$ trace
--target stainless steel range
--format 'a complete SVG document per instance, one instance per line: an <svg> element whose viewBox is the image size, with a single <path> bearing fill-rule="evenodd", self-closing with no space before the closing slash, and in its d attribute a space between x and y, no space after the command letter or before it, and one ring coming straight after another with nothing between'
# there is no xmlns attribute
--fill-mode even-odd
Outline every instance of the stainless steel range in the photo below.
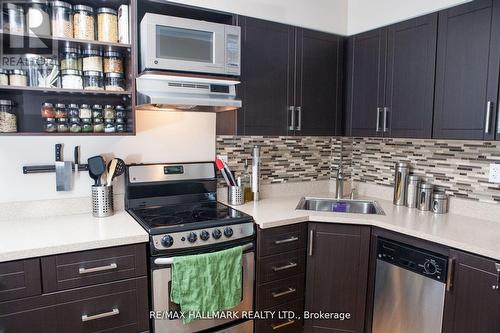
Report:
<svg viewBox="0 0 500 333"><path fill-rule="evenodd" d="M254 259L255 229L252 217L216 201L216 174L214 162L196 163L164 164L145 164L128 166L126 172L126 187L125 202L127 211L150 233L150 259L152 310L155 314L166 314L170 311L180 311L179 306L170 301L171 267L174 256L204 253L221 250L237 246L243 246L243 289L241 303L229 311L253 311L253 304L255 264ZM181 319L162 316L152 319L152 330L157 333L185 333L206 330L211 332L240 333L253 333L253 322L240 319L200 319L184 325Z"/></svg>

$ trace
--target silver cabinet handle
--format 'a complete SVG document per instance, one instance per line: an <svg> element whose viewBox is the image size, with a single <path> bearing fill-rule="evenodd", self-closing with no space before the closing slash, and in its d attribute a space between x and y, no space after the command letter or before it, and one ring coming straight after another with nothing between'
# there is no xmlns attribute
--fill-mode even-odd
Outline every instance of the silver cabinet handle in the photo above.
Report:
<svg viewBox="0 0 500 333"><path fill-rule="evenodd" d="M496 128L497 134L500 134L500 102L497 102L498 106L497 119L497 130Z"/></svg>
<svg viewBox="0 0 500 333"><path fill-rule="evenodd" d="M105 266L101 266L92 268L79 268L79 274L85 274L103 271L112 270L117 268L117 264L115 263L110 264Z"/></svg>
<svg viewBox="0 0 500 333"><path fill-rule="evenodd" d="M275 298L281 297L286 295L291 294L296 292L296 289L291 287L289 287L288 290L281 292L272 292L272 297Z"/></svg>
<svg viewBox="0 0 500 333"><path fill-rule="evenodd" d="M455 265L455 259L453 258L449 258L448 261L448 269L446 281L446 291L450 292L453 288L453 280Z"/></svg>
<svg viewBox="0 0 500 333"><path fill-rule="evenodd" d="M291 113L291 124L288 128L288 130L292 130L291 131L295 130L295 107L293 106L289 106L288 108L288 112Z"/></svg>
<svg viewBox="0 0 500 333"><path fill-rule="evenodd" d="M313 255L313 248L314 234L314 230L310 230L309 238L309 242L308 255L311 256Z"/></svg>
<svg viewBox="0 0 500 333"><path fill-rule="evenodd" d="M87 315L82 315L81 319L83 323L84 322L95 320L108 317L115 316L119 314L120 313L118 308L115 308L111 310L111 311L94 315L89 316Z"/></svg>
<svg viewBox="0 0 500 333"><path fill-rule="evenodd" d="M283 266L275 267L277 266L272 267L272 270L275 272L277 272L285 270L296 267L297 265L298 264L294 262L290 262L289 264Z"/></svg>
<svg viewBox="0 0 500 333"><path fill-rule="evenodd" d="M490 124L491 110L492 102L490 101L487 102L486 110L486 114L485 127L484 132L485 134L489 134L490 128Z"/></svg>
<svg viewBox="0 0 500 333"><path fill-rule="evenodd" d="M383 123L383 131L385 134L388 130L388 125L387 120L388 122L388 111L389 111L387 107L384 107L383 110L384 114Z"/></svg>
<svg viewBox="0 0 500 333"><path fill-rule="evenodd" d="M287 243L294 242L299 240L299 238L295 236L292 236L292 237L285 239L273 241L275 242L273 243L277 245Z"/></svg>
<svg viewBox="0 0 500 333"><path fill-rule="evenodd" d="M377 107L377 111L376 124L376 132L380 132L380 116L381 108L379 107Z"/></svg>
<svg viewBox="0 0 500 333"><path fill-rule="evenodd" d="M283 328L284 328L295 323L295 320L288 319L287 321L280 324L271 324L271 326L272 330L277 330Z"/></svg>
<svg viewBox="0 0 500 333"><path fill-rule="evenodd" d="M299 131L301 130L302 114L302 108L303 107L300 106L296 107L298 120L297 123L296 130Z"/></svg>
<svg viewBox="0 0 500 333"><path fill-rule="evenodd" d="M495 268L497 272L497 280L496 285L493 285L492 288L493 290L500 291L500 263L495 263Z"/></svg>

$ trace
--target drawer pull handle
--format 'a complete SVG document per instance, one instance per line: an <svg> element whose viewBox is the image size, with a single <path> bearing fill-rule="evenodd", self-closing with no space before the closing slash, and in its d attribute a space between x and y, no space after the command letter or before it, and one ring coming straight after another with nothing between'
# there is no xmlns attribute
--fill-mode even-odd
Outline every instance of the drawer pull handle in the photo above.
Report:
<svg viewBox="0 0 500 333"><path fill-rule="evenodd" d="M91 268L79 268L79 274L85 274L103 271L112 270L117 268L117 264L116 263L112 263L112 264L104 266L102 266Z"/></svg>
<svg viewBox="0 0 500 333"><path fill-rule="evenodd" d="M493 290L500 291L500 263L495 263L495 268L497 272L497 281L496 285L493 285L492 288Z"/></svg>
<svg viewBox="0 0 500 333"><path fill-rule="evenodd" d="M276 245L288 243L298 241L299 239L298 237L294 236L291 237L286 239L278 240L274 241L274 242Z"/></svg>
<svg viewBox="0 0 500 333"><path fill-rule="evenodd" d="M290 262L289 264L283 266L277 267L276 266L272 267L272 270L275 272L277 272L285 270L296 267L297 265L298 264L294 262Z"/></svg>
<svg viewBox="0 0 500 333"><path fill-rule="evenodd" d="M115 308L111 311L107 312L89 316L87 315L82 315L81 319L82 321L83 322L95 320L108 317L115 316L119 314L119 309Z"/></svg>
<svg viewBox="0 0 500 333"><path fill-rule="evenodd" d="M281 292L272 292L272 297L275 298L281 297L286 295L291 294L296 292L296 289L291 287L289 287L288 290Z"/></svg>
<svg viewBox="0 0 500 333"><path fill-rule="evenodd" d="M289 320L280 324L272 324L271 326L273 330L277 330L286 327L295 323L295 320L290 320L289 318Z"/></svg>

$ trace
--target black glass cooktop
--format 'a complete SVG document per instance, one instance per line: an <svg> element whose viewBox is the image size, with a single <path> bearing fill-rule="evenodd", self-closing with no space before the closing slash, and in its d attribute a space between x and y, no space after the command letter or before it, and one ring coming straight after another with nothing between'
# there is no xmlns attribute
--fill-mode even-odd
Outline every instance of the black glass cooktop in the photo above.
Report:
<svg viewBox="0 0 500 333"><path fill-rule="evenodd" d="M153 206L142 208L130 209L129 213L148 230L149 234L187 230L198 228L244 222L252 220L251 216L218 202L212 201L206 202L188 203L160 206Z"/></svg>

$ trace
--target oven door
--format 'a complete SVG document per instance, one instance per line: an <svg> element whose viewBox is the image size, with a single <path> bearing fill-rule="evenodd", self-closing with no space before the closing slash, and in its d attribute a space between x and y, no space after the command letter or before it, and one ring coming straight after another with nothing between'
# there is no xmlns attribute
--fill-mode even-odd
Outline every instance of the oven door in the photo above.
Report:
<svg viewBox="0 0 500 333"><path fill-rule="evenodd" d="M171 264L160 265L152 271L152 288L153 311L159 311L164 312L180 310L179 306L170 301L171 268ZM153 332L158 333L181 333L196 332L217 327L221 325L229 323L239 319L203 319L195 320L188 324L183 324L182 319L174 319L162 318L153 320ZM255 264L253 244L250 248L243 253L242 264L242 272L243 276L242 281L242 299L240 304L234 308L227 311L249 311L253 310L253 304ZM166 262L171 262L171 258L155 258L156 263ZM221 331L226 333L226 330Z"/></svg>
<svg viewBox="0 0 500 333"><path fill-rule="evenodd" d="M221 24L156 14L147 13L141 22L141 70L152 69L182 71L221 74L225 74L225 26Z"/></svg>

